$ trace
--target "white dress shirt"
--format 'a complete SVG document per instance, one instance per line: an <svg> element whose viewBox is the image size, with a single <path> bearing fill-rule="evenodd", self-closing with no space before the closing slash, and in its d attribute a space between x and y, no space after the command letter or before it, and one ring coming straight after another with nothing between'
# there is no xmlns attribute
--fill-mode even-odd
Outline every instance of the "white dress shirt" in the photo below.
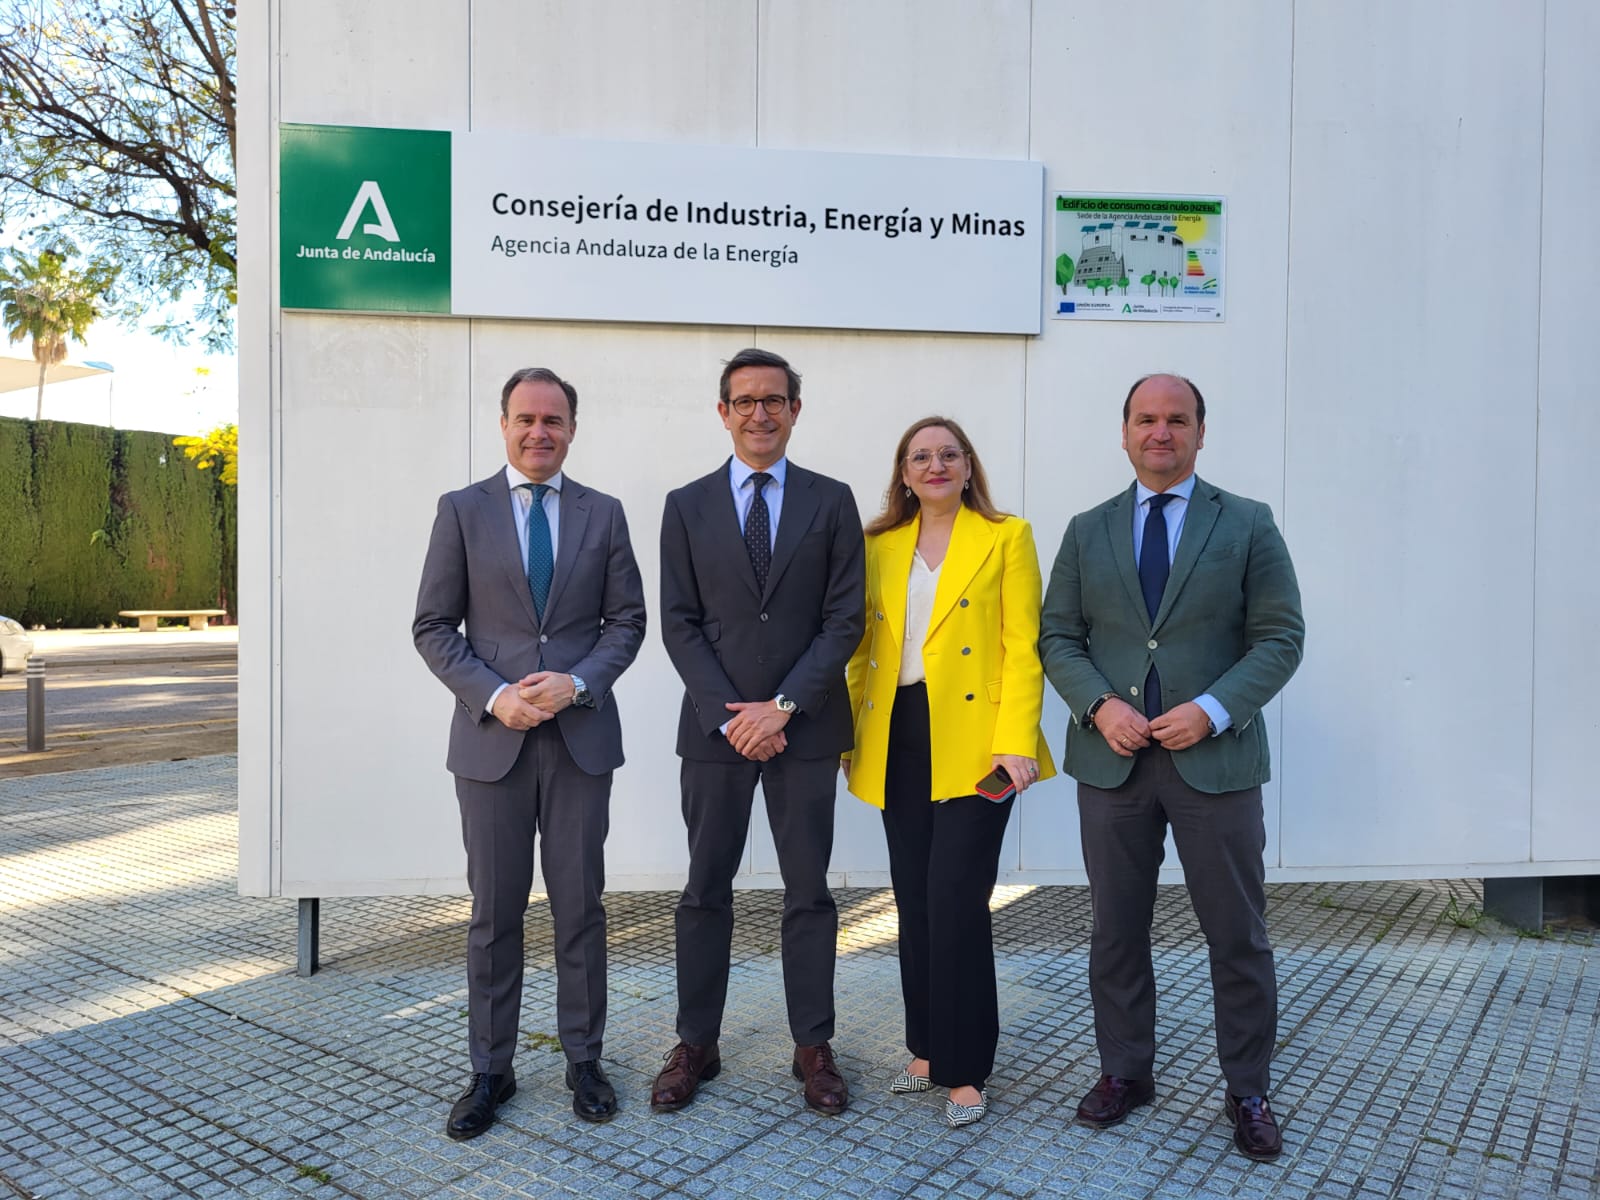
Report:
<svg viewBox="0 0 1600 1200"><path fill-rule="evenodd" d="M741 532L745 527L756 489L747 482L757 469L748 465L735 455L730 462L730 484ZM769 530L774 549L778 530L786 480L787 463L786 456L765 469L772 478L763 491L769 514Z"/></svg>
<svg viewBox="0 0 1600 1200"><path fill-rule="evenodd" d="M898 686L906 686L926 679L923 652L934 605L942 562L938 568L929 568L920 551L914 551L908 579L904 637L898 679Z"/></svg>

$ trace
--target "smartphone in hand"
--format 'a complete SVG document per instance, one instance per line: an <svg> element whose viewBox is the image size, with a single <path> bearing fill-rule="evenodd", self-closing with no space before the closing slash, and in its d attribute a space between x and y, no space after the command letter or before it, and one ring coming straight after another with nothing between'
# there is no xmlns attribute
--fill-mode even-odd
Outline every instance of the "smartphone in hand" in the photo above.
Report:
<svg viewBox="0 0 1600 1200"><path fill-rule="evenodd" d="M996 768L975 785L976 792L996 803L1004 802L1015 794L1015 786L1005 768L1001 766Z"/></svg>

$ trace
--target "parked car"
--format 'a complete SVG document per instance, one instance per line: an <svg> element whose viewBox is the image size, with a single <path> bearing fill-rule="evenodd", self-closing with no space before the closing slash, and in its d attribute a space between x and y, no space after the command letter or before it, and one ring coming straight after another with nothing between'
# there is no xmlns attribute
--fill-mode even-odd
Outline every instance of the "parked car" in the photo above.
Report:
<svg viewBox="0 0 1600 1200"><path fill-rule="evenodd" d="M33 650L33 642L20 623L8 617L0 616L0 674L21 672L25 670L27 660Z"/></svg>

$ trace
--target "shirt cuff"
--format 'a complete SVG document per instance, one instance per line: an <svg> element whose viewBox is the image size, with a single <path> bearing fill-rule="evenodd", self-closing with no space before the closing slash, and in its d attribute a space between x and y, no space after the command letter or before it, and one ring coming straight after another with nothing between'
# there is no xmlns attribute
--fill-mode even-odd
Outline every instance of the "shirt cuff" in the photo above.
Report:
<svg viewBox="0 0 1600 1200"><path fill-rule="evenodd" d="M1232 723L1231 718L1226 709L1210 694L1206 693L1196 698L1194 702L1205 712L1212 724L1213 730L1210 736L1217 736L1230 728Z"/></svg>
<svg viewBox="0 0 1600 1200"><path fill-rule="evenodd" d="M492 715L494 704L500 694L507 688L511 686L509 683L502 682L491 694L485 706L485 714Z"/></svg>

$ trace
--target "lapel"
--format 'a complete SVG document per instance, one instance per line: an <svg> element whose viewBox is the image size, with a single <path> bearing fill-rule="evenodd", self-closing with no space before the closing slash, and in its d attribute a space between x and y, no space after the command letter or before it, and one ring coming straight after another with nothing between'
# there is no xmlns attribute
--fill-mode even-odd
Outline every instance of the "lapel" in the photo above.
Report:
<svg viewBox="0 0 1600 1200"><path fill-rule="evenodd" d="M1184 519L1184 527L1175 552L1171 570L1153 626L1159 627L1171 611L1215 525L1221 510L1215 498L1218 490L1197 478Z"/></svg>
<svg viewBox="0 0 1600 1200"><path fill-rule="evenodd" d="M718 557L731 558L742 564L743 568L732 572L744 581L752 595L759 599L753 569L750 565L737 510L733 499L730 474L731 456L719 469L695 482L693 504L695 515L722 547Z"/></svg>
<svg viewBox="0 0 1600 1200"><path fill-rule="evenodd" d="M1136 484L1132 484L1120 497L1110 503L1105 512L1106 531L1117 573L1127 591L1130 603L1145 620L1149 620L1133 552L1133 524L1136 507Z"/></svg>
<svg viewBox="0 0 1600 1200"><path fill-rule="evenodd" d="M874 554L879 608L888 627L886 642L899 649L903 644L906 604L910 569L920 529L920 515L911 522L876 536Z"/></svg>
<svg viewBox="0 0 1600 1200"><path fill-rule="evenodd" d="M803 536L809 529L820 504L813 485L814 475L798 467L790 460L787 467L782 508L765 590L761 598L764 604L772 594L794 555ZM754 586L754 573L752 569L749 573ZM739 545L744 548L742 532Z"/></svg>
<svg viewBox="0 0 1600 1200"><path fill-rule="evenodd" d="M491 531L491 542L506 574L511 590L517 597L531 625L536 628L539 624L528 582L526 566L522 553L510 499L509 484L503 469L479 485L480 503L484 508L488 527Z"/></svg>
<svg viewBox="0 0 1600 1200"><path fill-rule="evenodd" d="M999 525L989 521L963 504L957 513L949 545L941 569L928 630L930 640L994 549L998 536Z"/></svg>
<svg viewBox="0 0 1600 1200"><path fill-rule="evenodd" d="M587 489L566 475L558 501L560 517L559 540L550 593L546 602L546 613L553 612L573 571L590 515L592 504Z"/></svg>

